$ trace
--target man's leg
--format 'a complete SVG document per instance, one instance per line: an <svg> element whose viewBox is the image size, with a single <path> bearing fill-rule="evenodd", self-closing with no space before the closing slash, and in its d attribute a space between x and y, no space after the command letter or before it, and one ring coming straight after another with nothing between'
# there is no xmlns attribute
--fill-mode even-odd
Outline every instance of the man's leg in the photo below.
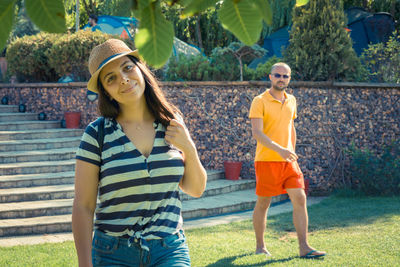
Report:
<svg viewBox="0 0 400 267"><path fill-rule="evenodd" d="M258 196L255 207L253 213L253 224L255 232L256 240L256 254L260 254L262 253L267 255L268 257L270 254L265 247L264 238L264 234L266 226L266 221L267 221L266 217L268 209L270 205L272 197L262 197Z"/></svg>
<svg viewBox="0 0 400 267"><path fill-rule="evenodd" d="M314 250L308 243L307 237L308 227L308 217L306 201L306 196L304 190L301 188L295 188L291 189L286 189L293 205L293 222L296 229L299 244L300 256L304 256L311 251ZM325 255L326 253L322 251L313 251L311 256Z"/></svg>

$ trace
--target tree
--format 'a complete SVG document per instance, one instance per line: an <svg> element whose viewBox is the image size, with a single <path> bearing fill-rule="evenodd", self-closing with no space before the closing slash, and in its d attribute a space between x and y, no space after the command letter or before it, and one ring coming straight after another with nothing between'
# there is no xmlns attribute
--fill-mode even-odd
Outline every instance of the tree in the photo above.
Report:
<svg viewBox="0 0 400 267"><path fill-rule="evenodd" d="M132 10L134 15L140 22L139 30L135 37L135 42L136 46L146 62L155 67L161 67L168 59L172 51L174 32L172 24L166 19L161 10L161 4L166 3L171 6L178 5L182 8L182 17L191 17L199 14L211 7L215 6L217 2L222 2L221 8L218 12L218 17L220 22L224 28L232 32L239 40L247 45L252 45L258 41L263 26L263 21L270 24L272 20L272 15L269 0L254 0L252 1L244 0L138 0L132 0ZM25 4L27 12L30 18L38 27L44 31L61 33L66 31L64 0L25 0ZM14 12L16 0L2 0L0 3L0 35L0 48L4 47L10 33L14 19ZM310 0L297 0L297 5L304 5ZM87 0L91 3L95 3L95 1ZM88 4L85 0L83 4Z"/></svg>
<svg viewBox="0 0 400 267"><path fill-rule="evenodd" d="M240 76L240 81L243 81L243 60L250 61L253 59L261 57L265 55L267 51L263 48L256 44L252 46L248 46L243 44L244 43L236 42L232 42L228 47L220 48L216 48L215 53L223 55L224 54L230 54L234 56L238 61L239 62Z"/></svg>
<svg viewBox="0 0 400 267"><path fill-rule="evenodd" d="M313 81L338 80L356 80L361 74L361 64L352 47L352 42L348 33L345 28L346 22L341 0L311 0L307 7L294 8L293 23L290 35L289 45L285 52L284 58L292 68L292 73L296 79Z"/></svg>

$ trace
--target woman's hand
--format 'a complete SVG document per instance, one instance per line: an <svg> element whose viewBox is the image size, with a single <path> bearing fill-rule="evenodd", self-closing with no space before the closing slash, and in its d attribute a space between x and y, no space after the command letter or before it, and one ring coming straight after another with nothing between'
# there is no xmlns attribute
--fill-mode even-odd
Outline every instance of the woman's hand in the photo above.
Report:
<svg viewBox="0 0 400 267"><path fill-rule="evenodd" d="M166 130L165 135L165 140L168 144L172 145L181 151L185 154L188 154L196 152L196 149L193 140L192 140L188 131L184 125L180 122L175 119L172 119L169 125Z"/></svg>

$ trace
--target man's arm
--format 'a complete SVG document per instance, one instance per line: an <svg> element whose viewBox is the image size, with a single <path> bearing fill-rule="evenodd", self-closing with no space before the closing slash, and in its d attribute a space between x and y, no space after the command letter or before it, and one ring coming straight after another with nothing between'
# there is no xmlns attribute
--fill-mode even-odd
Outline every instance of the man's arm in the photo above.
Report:
<svg viewBox="0 0 400 267"><path fill-rule="evenodd" d="M289 162L297 160L298 156L292 151L281 146L275 142L271 140L268 136L264 134L263 129L263 120L260 118L251 118L252 130L252 136L260 143L266 147L277 152L282 158Z"/></svg>
<svg viewBox="0 0 400 267"><path fill-rule="evenodd" d="M295 150L297 139L296 131L294 126L294 122L293 120L292 127L292 138L293 152L297 151Z"/></svg>

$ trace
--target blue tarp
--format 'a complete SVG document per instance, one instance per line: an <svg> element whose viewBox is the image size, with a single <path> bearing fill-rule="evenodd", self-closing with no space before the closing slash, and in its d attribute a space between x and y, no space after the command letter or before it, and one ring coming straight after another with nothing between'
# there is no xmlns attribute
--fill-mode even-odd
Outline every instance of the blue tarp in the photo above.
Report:
<svg viewBox="0 0 400 267"><path fill-rule="evenodd" d="M374 44L382 42L387 42L395 29L395 19L388 13L379 12L381 13L372 14L361 8L356 7L344 10L348 20L348 24L347 26L350 31L350 36L353 42L353 48L358 55L361 55L364 49L368 47L369 44ZM268 53L262 58L256 59L249 64L249 67L256 68L259 63L264 63L272 56L282 57L282 49L285 49L289 43L289 35L290 27L286 26L271 34L264 39L263 48L267 49Z"/></svg>
<svg viewBox="0 0 400 267"><path fill-rule="evenodd" d="M134 34L139 23L137 19L128 17L111 16L107 15L98 16L98 20L97 25L91 28L92 31L99 30L106 33L119 36L122 38L127 38L134 39ZM175 56L180 53L187 55L193 55L202 54L204 55L198 47L184 42L176 37L174 38L173 53ZM84 25L84 29L90 28L89 24Z"/></svg>

